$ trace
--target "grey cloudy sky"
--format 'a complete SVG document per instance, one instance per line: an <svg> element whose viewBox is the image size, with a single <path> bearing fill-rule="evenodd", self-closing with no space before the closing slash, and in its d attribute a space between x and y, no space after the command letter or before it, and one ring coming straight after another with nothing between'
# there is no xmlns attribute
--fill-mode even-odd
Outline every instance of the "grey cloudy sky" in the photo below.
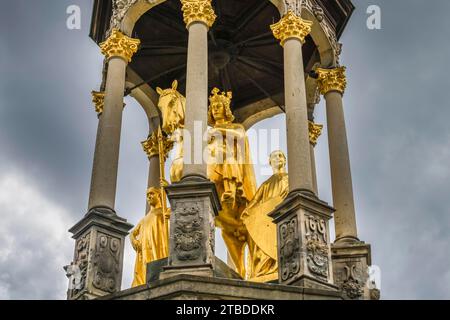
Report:
<svg viewBox="0 0 450 320"><path fill-rule="evenodd" d="M342 38L344 46L341 62L348 67L349 87L344 98L360 238L372 244L373 263L380 267L382 274L382 296L387 299L450 298L450 137L450 105L448 101L450 44L450 2L446 0L354 0L357 9ZM92 0L0 0L2 8L0 14L0 299L64 299L67 283L62 267L71 261L74 242L67 231L86 212L97 121L91 102L90 91L98 88L101 79L102 57L97 46L88 37ZM116 208L120 215L135 224L144 213L147 161L139 144L148 134L145 114L132 99L126 98L127 107L124 116L117 204ZM326 130L317 147L317 164L321 199L331 202ZM80 5L82 12L82 30L71 31L66 28L66 7L72 4ZM382 30L371 31L366 28L366 8L372 4L380 5L382 12ZM131 284L133 256L129 245L125 259L124 288ZM257 128L278 128L284 131L283 116L260 123ZM317 122L325 123L323 102L317 107Z"/></svg>

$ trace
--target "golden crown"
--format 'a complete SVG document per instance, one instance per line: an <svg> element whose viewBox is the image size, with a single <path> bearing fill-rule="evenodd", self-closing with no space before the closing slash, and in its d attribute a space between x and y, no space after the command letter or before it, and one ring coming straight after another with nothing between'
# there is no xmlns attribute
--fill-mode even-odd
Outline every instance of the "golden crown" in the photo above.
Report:
<svg viewBox="0 0 450 320"><path fill-rule="evenodd" d="M211 104L218 102L220 102L224 104L224 105L231 106L232 92L219 92L221 91L217 88L215 88L212 90L212 94L209 100Z"/></svg>

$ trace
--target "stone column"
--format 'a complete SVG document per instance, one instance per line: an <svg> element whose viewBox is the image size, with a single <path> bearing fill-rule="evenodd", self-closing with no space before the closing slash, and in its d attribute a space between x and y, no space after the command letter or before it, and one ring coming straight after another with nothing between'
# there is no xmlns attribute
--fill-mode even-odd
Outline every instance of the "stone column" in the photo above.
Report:
<svg viewBox="0 0 450 320"><path fill-rule="evenodd" d="M275 36L284 47L285 59L285 90L288 148L288 155L290 194L270 215L277 225L277 237L279 272L279 280L281 284L334 291L338 288L334 286L329 236L329 223L333 209L315 196L313 186L307 105L302 55L302 44L311 30L312 22L304 20L289 10L278 23L271 26Z"/></svg>
<svg viewBox="0 0 450 320"><path fill-rule="evenodd" d="M181 0L184 19L189 33L187 63L186 92L185 134L184 145L184 161L183 178L195 176L206 179L207 175L207 169L206 164L203 160L203 150L205 150L206 142L203 138L203 134L207 129L208 95L208 30L213 24L216 18L214 11L211 5L211 0ZM195 132L195 123L201 131L197 132L201 137L194 136ZM190 134L191 139L186 139L186 134Z"/></svg>
<svg viewBox="0 0 450 320"><path fill-rule="evenodd" d="M101 44L102 52L108 61L108 71L105 92L93 92L93 101L99 116L99 120L89 201L88 212L82 220L69 230L76 241L74 259L71 265L65 267L67 274L70 279L68 299L75 300L92 299L119 291L121 287L123 262L124 241L132 225L117 215L114 209L116 188L120 138L125 84L125 71L127 64L138 48L139 40L128 38L119 31L114 29L107 41Z"/></svg>
<svg viewBox="0 0 450 320"><path fill-rule="evenodd" d="M345 67L330 69L315 69L318 76L318 83L321 94L323 94L326 100L327 123L331 172L333 203L334 208L336 209L335 218L336 242L344 241L345 242L358 241L353 192L350 163L344 114L342 99L346 86Z"/></svg>
<svg viewBox="0 0 450 320"><path fill-rule="evenodd" d="M203 151L206 146L205 142L201 140L201 148L194 149L194 136L194 122L199 123L201 127L201 137L207 128L208 94L208 49L207 36L208 28L212 26L216 18L210 0L181 0L184 18L189 34L187 71L186 104L184 151L184 160L192 162L184 164L184 175L181 181L165 188L171 205L169 252L168 265L160 275L161 279L181 274L211 276L215 275L215 218L221 209L219 198L214 184L207 179L207 167L203 160ZM193 163L195 159L194 152L201 159L200 163ZM192 139L186 139L186 134L190 134Z"/></svg>
<svg viewBox="0 0 450 320"><path fill-rule="evenodd" d="M122 121L123 101L125 86L125 74L127 65L138 48L139 40L128 38L119 31L115 29L108 40L101 44L102 53L105 55L108 61L108 67L103 109L99 119L93 169L89 202L89 210L96 208L104 208L108 210L114 210L115 202L118 164L121 128Z"/></svg>
<svg viewBox="0 0 450 320"><path fill-rule="evenodd" d="M344 66L331 69L316 68L320 92L326 98L326 105L332 188L333 202L335 209L335 223L336 239L332 247L332 256L335 281L347 299L379 299L379 290L368 287L368 268L371 264L371 249L370 245L358 240L350 164L342 97L347 85Z"/></svg>
<svg viewBox="0 0 450 320"><path fill-rule="evenodd" d="M271 26L274 36L279 40L284 48L285 97L287 136L288 160L289 179L290 191L299 191L313 193L313 182L311 168L311 162L309 140L306 93L302 51L302 45L305 41L306 36L311 32L312 22L303 20L291 11L289 11L278 23Z"/></svg>

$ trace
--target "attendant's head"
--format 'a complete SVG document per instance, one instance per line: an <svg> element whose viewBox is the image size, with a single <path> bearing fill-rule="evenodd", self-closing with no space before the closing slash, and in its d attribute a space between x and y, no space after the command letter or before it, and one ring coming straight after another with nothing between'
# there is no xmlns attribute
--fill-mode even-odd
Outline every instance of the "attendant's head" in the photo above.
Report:
<svg viewBox="0 0 450 320"><path fill-rule="evenodd" d="M285 169L287 160L285 155L282 151L278 150L271 152L269 159L269 163L271 166L274 172L279 172Z"/></svg>
<svg viewBox="0 0 450 320"><path fill-rule="evenodd" d="M234 117L231 110L231 105L232 93L230 92L227 93L223 92L221 94L218 88L213 89L211 97L209 98L210 106L208 112L208 124L213 126L217 123L230 123L234 121Z"/></svg>
<svg viewBox="0 0 450 320"><path fill-rule="evenodd" d="M152 207L157 208L161 207L161 189L159 188L152 187L147 190L147 200L148 204Z"/></svg>

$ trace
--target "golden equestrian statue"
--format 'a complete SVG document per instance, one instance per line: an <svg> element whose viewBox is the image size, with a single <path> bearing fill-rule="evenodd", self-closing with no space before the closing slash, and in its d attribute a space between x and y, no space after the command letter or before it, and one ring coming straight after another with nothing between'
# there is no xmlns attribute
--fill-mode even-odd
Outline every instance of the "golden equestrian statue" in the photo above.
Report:
<svg viewBox="0 0 450 320"><path fill-rule="evenodd" d="M242 218L250 237L248 242L250 258L249 277L251 281L264 282L275 280L278 278L277 258L277 233L276 226L268 215L271 212L287 197L289 190L288 175L286 171L286 157L282 151L275 151L271 153L269 161L273 171L273 175L260 186L252 200L242 214Z"/></svg>
<svg viewBox="0 0 450 320"><path fill-rule="evenodd" d="M216 220L216 225L222 229L222 235L230 256L238 272L243 278L246 274L245 263L245 247L247 240L247 233L241 219L241 214L255 194L256 188L256 181L250 157L250 151L245 129L241 124L235 123L231 108L232 92L222 93L216 87L212 92L208 114L208 124L213 128L208 131L208 143L210 154L208 162L208 178L215 183L222 206L222 210Z"/></svg>
<svg viewBox="0 0 450 320"><path fill-rule="evenodd" d="M177 91L178 85L177 79L172 83L172 87L168 89L157 88L157 92L160 96L158 104L158 107L162 115L162 124L161 128L166 137L168 137L174 145L176 152L175 158L172 163L170 169L170 179L172 184L181 180L183 171L183 138L182 131L184 127L186 99L181 93Z"/></svg>
<svg viewBox="0 0 450 320"><path fill-rule="evenodd" d="M162 196L161 189L152 187L147 190L147 200L150 206L150 209L146 216L142 219L130 234L130 239L133 247L136 252L136 257L134 279L132 285L134 287L146 284L146 278L147 264L154 261L166 258L169 252L168 247L169 242L168 233L168 218L167 214L164 214L162 203Z"/></svg>

